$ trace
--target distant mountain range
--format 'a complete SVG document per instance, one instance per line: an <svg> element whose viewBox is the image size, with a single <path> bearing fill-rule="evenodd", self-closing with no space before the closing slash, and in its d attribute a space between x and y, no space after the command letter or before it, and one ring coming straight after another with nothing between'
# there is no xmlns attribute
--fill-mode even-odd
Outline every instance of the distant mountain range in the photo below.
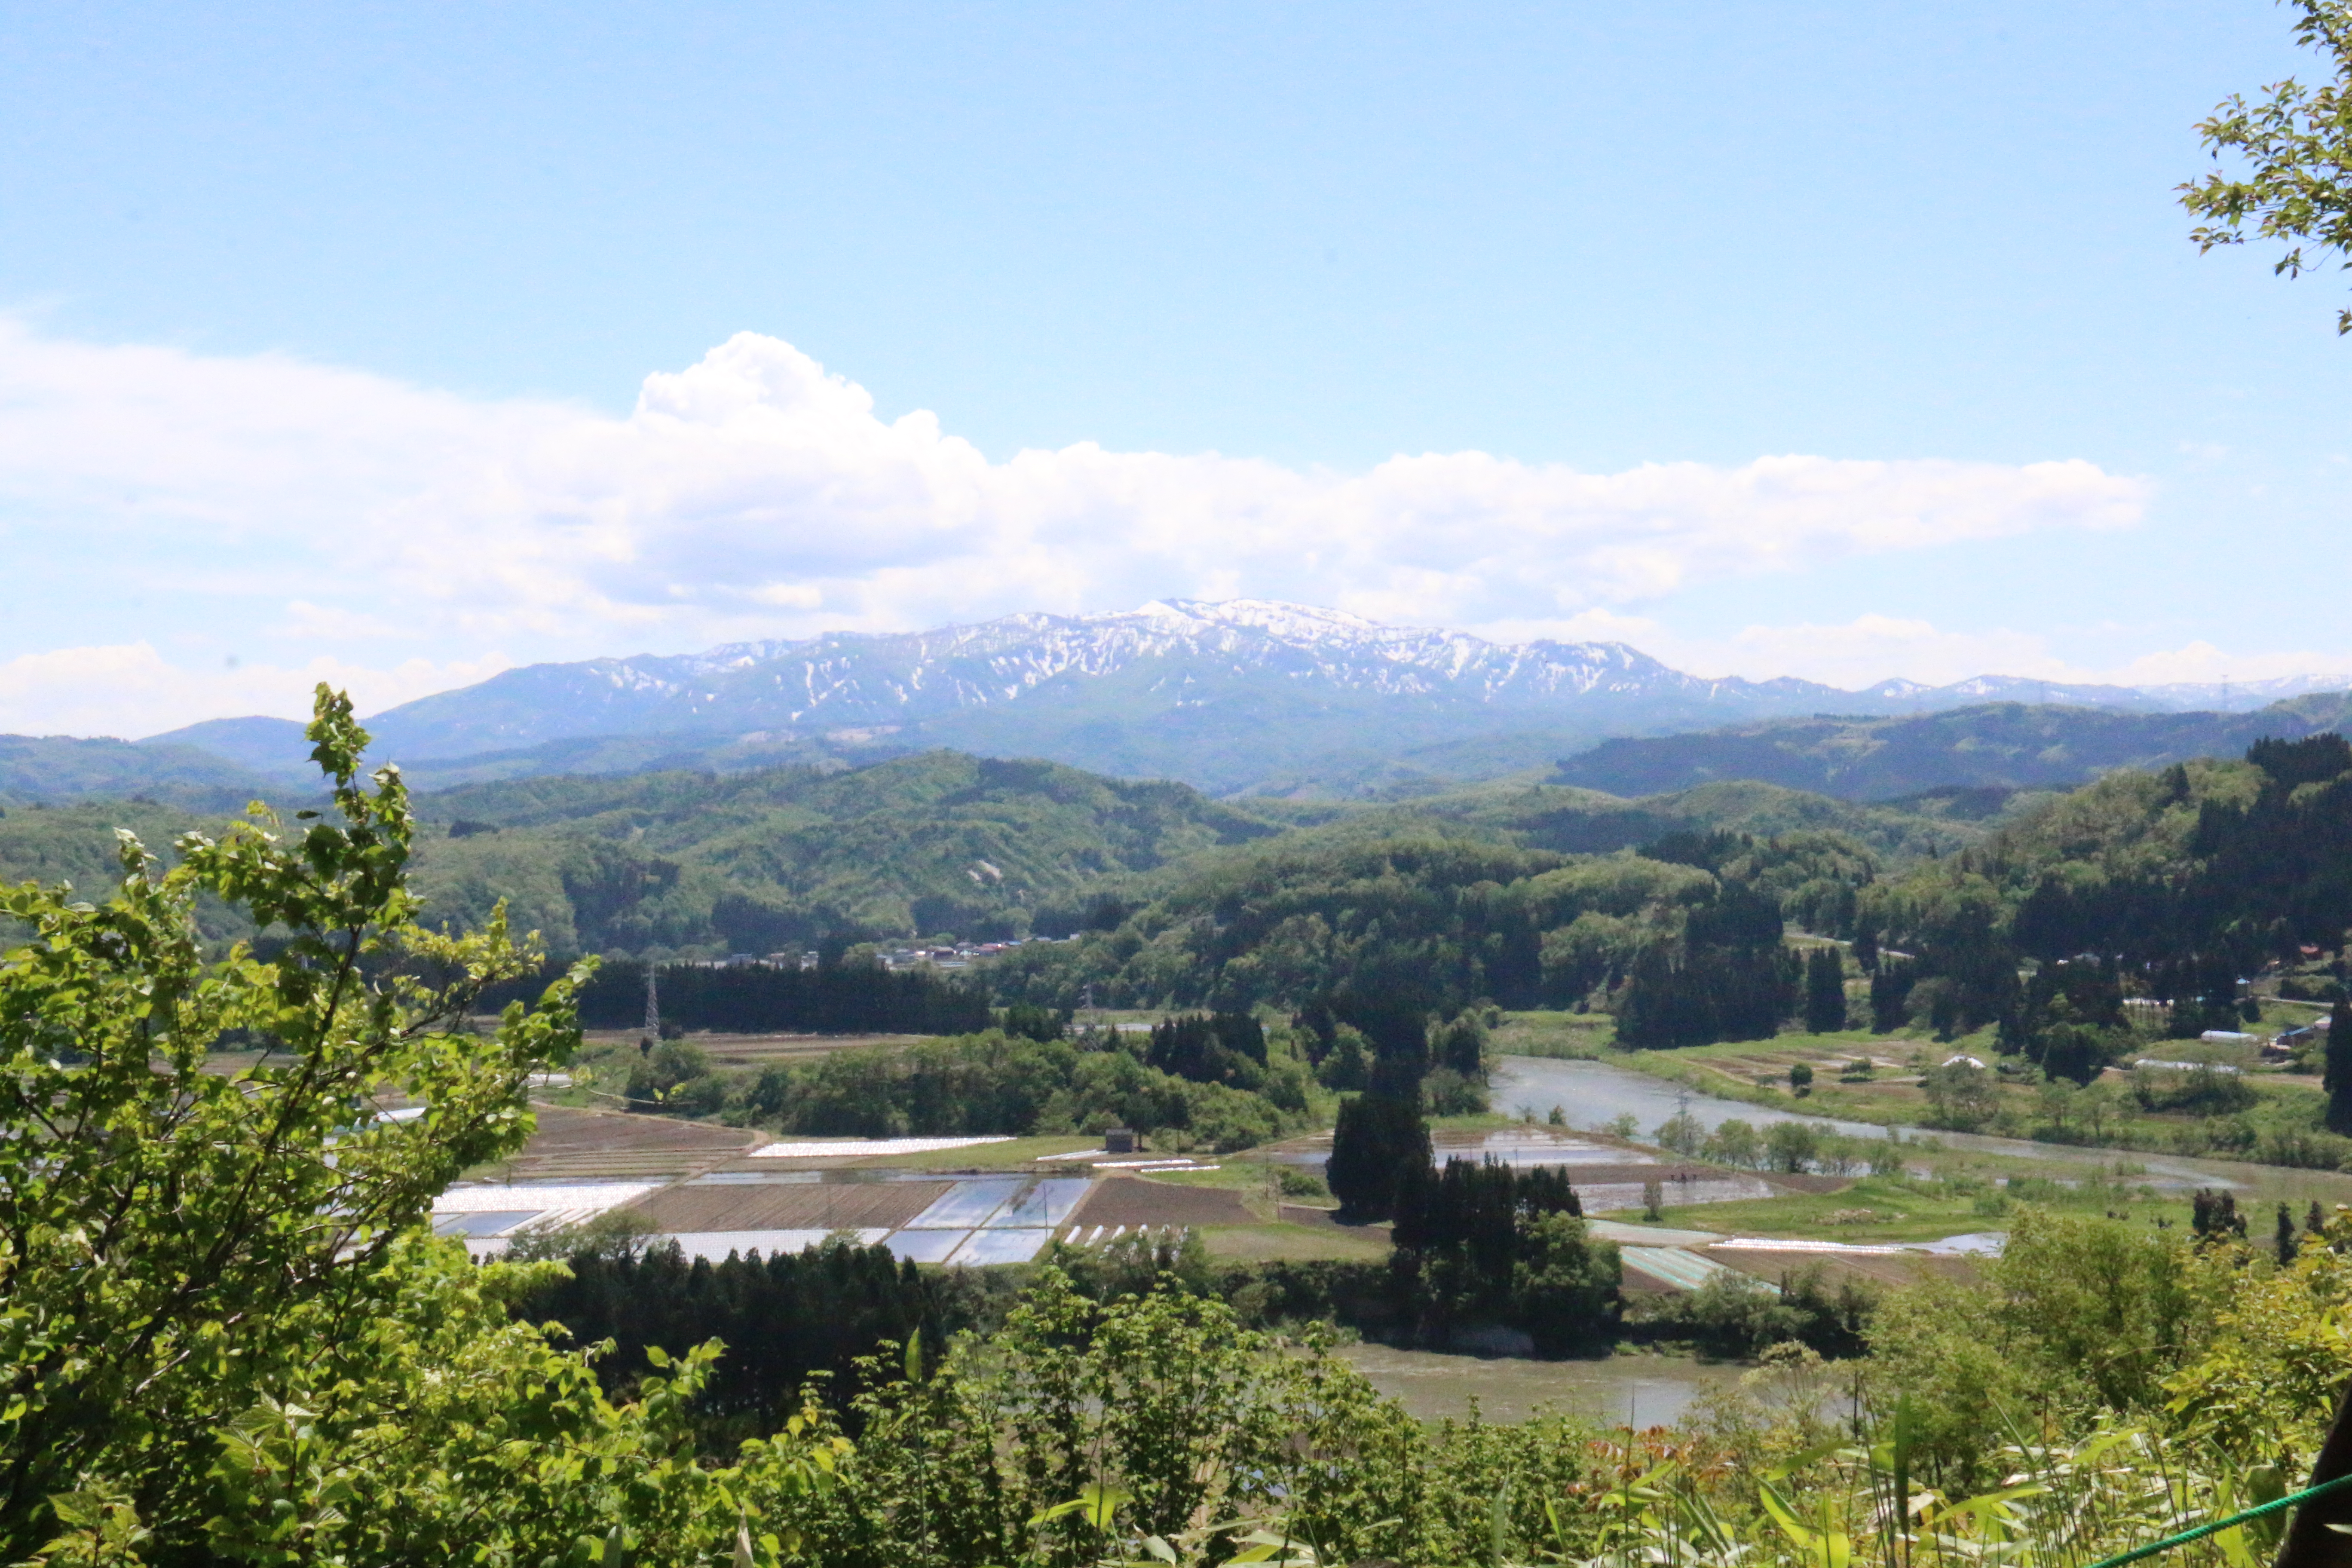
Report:
<svg viewBox="0 0 2352 1568"><path fill-rule="evenodd" d="M697 653L530 666L370 716L375 755L396 761L425 788L557 773L615 773L678 767L729 773L788 763L835 765L944 747L983 755L1043 758L1110 775L1180 779L1217 795L1402 796L1551 766L1607 742L1737 730L1720 765L1791 768L1808 742L1759 742L1755 725L1779 721L1895 720L2000 702L2123 720L2288 697L2352 683L2352 677L2309 676L2257 685L2126 689L1989 676L1938 688L1890 680L1857 692L1798 679L1709 679L1679 672L1622 643L1490 642L1458 632L1386 626L1340 612L1265 601L1159 601L1124 615L1024 616L911 635L833 633L801 641L740 644ZM299 723L259 718L205 721L137 743L156 750L159 799L314 784ZM117 748L123 742L40 741L49 763L0 761L0 798L139 788L115 751L68 766L58 748ZM1687 746L1684 752L1609 751L1608 768L1718 770ZM2085 753L2154 754L2172 744L2151 731L2147 743L2101 741ZM197 777L184 752L233 764L234 776Z"/></svg>

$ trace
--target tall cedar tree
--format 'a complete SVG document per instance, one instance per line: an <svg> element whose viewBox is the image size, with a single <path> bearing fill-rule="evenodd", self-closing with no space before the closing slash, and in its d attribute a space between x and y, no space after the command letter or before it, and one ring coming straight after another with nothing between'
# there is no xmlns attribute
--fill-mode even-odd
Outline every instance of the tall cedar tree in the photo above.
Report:
<svg viewBox="0 0 2352 1568"><path fill-rule="evenodd" d="M1426 1171L1432 1164L1431 1142L1417 1100L1366 1093L1340 1103L1327 1172L1328 1185L1351 1218L1381 1219L1391 1215L1400 1180L1409 1173Z"/></svg>
<svg viewBox="0 0 2352 1568"><path fill-rule="evenodd" d="M1806 961L1805 1016L1808 1031L1818 1034L1841 1031L1847 1026L1847 1012L1842 952L1833 945L1811 949Z"/></svg>
<svg viewBox="0 0 2352 1568"><path fill-rule="evenodd" d="M2352 1132L2352 1005L2340 999L2333 1005L2324 1058L2323 1086L2327 1097L2326 1124L2331 1131Z"/></svg>

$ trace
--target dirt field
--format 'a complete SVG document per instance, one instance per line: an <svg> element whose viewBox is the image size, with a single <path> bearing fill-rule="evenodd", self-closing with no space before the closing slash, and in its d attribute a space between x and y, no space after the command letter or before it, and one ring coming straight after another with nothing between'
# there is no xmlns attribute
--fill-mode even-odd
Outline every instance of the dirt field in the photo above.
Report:
<svg viewBox="0 0 2352 1568"><path fill-rule="evenodd" d="M801 1062L855 1047L907 1046L928 1037L896 1035L727 1034L712 1032L690 1032L685 1039L708 1052L716 1066L730 1068L755 1068L779 1062ZM643 1034L640 1029L584 1031L583 1039L591 1047L635 1049Z"/></svg>
<svg viewBox="0 0 2352 1568"><path fill-rule="evenodd" d="M745 1130L637 1114L535 1106L539 1127L524 1150L513 1159L479 1174L501 1180L586 1180L657 1177L697 1173L742 1154L749 1147L768 1141L768 1135Z"/></svg>
<svg viewBox="0 0 2352 1568"><path fill-rule="evenodd" d="M1821 1265L1826 1284L1832 1289L1850 1281L1872 1289L1916 1283L1924 1277L1934 1276L1966 1281L1978 1278L1974 1268L1967 1258L1917 1254L1903 1257L1853 1256L1842 1254L1708 1248L1705 1257L1776 1285L1783 1278Z"/></svg>
<svg viewBox="0 0 2352 1568"><path fill-rule="evenodd" d="M1262 1224L1230 1189L1178 1186L1134 1177L1109 1177L1099 1184L1071 1217L1072 1225L1144 1226L1253 1226Z"/></svg>

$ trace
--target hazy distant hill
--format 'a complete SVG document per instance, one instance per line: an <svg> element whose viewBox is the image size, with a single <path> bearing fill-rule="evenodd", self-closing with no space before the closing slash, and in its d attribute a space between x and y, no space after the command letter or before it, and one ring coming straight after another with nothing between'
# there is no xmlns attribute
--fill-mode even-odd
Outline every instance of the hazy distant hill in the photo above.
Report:
<svg viewBox="0 0 2352 1568"><path fill-rule="evenodd" d="M1754 780L1853 800L1887 801L1933 791L2071 788L2121 767L2153 768L2196 756L2233 756L2262 736L2297 738L2324 730L2352 730L2352 692L2298 697L2248 713L2126 713L2084 708L1996 703L1911 718L1780 720L1674 736L1611 740L1561 762L1550 777L1559 784L1624 795L1663 794L1720 780Z"/></svg>
<svg viewBox="0 0 2352 1568"><path fill-rule="evenodd" d="M236 809L256 796L284 793L277 780L209 752L187 745L135 743L117 740L0 735L0 806L92 797L139 797L201 809Z"/></svg>

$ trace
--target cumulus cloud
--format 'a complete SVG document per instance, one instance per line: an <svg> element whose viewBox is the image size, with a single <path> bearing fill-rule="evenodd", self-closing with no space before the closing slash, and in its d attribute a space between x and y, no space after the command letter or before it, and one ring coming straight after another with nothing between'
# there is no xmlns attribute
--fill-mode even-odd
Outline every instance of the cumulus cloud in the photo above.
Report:
<svg viewBox="0 0 2352 1568"><path fill-rule="evenodd" d="M924 412L885 422L866 392L775 338L740 334L684 372L648 376L635 408L621 418L557 403L475 401L275 356L207 357L169 348L68 343L0 322L0 497L17 516L74 521L86 545L215 551L213 565L178 579L185 590L278 592L296 626L321 627L331 613L397 620L416 636L544 639L609 648L635 635L684 642L754 628L772 636L843 626L899 629L1026 608L1104 610L1170 595L1292 597L1420 623L1485 623L1639 603L1695 582L1869 552L2137 521L2144 488L2081 460L2021 465L1771 457L1734 468L1675 462L1600 475L1469 452L1398 457L1360 474L1303 471L1240 458L1109 452L1091 443L992 461Z"/></svg>
<svg viewBox="0 0 2352 1568"><path fill-rule="evenodd" d="M684 371L650 375L625 416L547 400L468 398L278 355L229 356L62 341L0 318L0 534L17 559L172 607L194 641L233 626L253 661L236 670L167 660L173 627L125 618L96 626L100 647L1 647L0 728L130 731L240 710L300 713L320 669L352 682L365 710L477 677L508 662L497 648L557 659L833 629L908 629L1024 610L1117 610L1160 596L1289 598L1406 623L1606 637L1645 626L1638 607L1692 583L1802 567L1840 557L2137 521L2145 487L2080 460L2017 465L1769 457L1737 468L1666 462L1605 475L1470 452L1399 456L1360 473L1340 473L1221 456L1109 451L1091 443L992 460L924 411L885 421L866 391L778 339L741 333ZM1927 634L1862 624L1743 634L1717 650L1752 673L1759 658L1883 674Z"/></svg>

